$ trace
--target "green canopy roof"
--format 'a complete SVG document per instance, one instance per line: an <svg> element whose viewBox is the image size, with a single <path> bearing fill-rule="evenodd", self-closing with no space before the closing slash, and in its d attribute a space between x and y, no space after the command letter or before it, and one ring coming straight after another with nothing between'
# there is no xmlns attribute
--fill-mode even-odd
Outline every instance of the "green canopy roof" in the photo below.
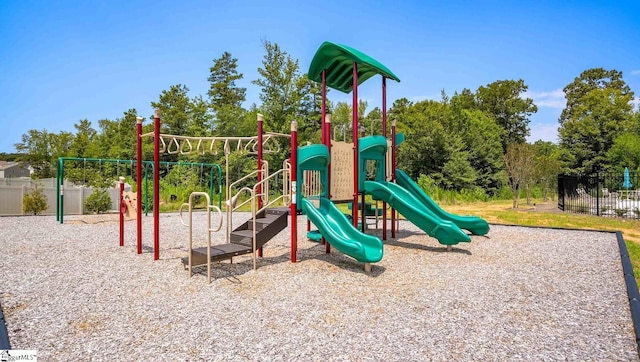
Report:
<svg viewBox="0 0 640 362"><path fill-rule="evenodd" d="M311 63L308 73L309 79L316 82L321 82L321 72L326 69L326 83L328 87L347 93L352 92L353 80L353 63L357 62L358 86L373 76L379 74L383 76L394 80L400 82L400 79L385 66L371 57L357 50L347 46L325 41L318 49Z"/></svg>

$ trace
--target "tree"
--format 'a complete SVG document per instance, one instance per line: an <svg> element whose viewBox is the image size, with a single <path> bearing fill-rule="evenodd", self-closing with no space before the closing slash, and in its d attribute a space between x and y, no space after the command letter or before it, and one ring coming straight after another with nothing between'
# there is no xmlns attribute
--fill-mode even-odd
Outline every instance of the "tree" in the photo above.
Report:
<svg viewBox="0 0 640 362"><path fill-rule="evenodd" d="M454 116L458 121L460 129L455 131L461 133L464 142L466 146L465 150L469 155L468 160L476 175L475 185L480 187L489 195L495 195L499 190L504 182L504 165L502 159L501 127L497 125L494 119L483 112L479 110L457 109L458 105L452 104Z"/></svg>
<svg viewBox="0 0 640 362"><path fill-rule="evenodd" d="M123 113L123 117L115 120L103 119L98 121L100 131L97 138L99 146L99 153L102 158L107 158L131 160L136 158L136 136L137 120L138 114L136 109L130 109ZM142 147L147 151L144 156L147 160L152 157L152 144L145 142ZM147 125L147 127L153 127L152 123Z"/></svg>
<svg viewBox="0 0 640 362"><path fill-rule="evenodd" d="M630 170L640 170L640 135L630 132L626 132L616 137L612 146L607 152L607 158L610 163L610 170L620 171L625 167L629 167Z"/></svg>
<svg viewBox="0 0 640 362"><path fill-rule="evenodd" d="M187 132L188 136L202 137L211 135L211 131L213 122L213 117L209 110L209 104L204 100L202 96L196 96L191 101L189 107L189 112L191 119Z"/></svg>
<svg viewBox="0 0 640 362"><path fill-rule="evenodd" d="M322 91L321 84L311 81L306 74L298 78L298 83L297 87L302 95L298 111L298 132L299 141L304 142L308 141L314 143L319 143L321 138L321 134L320 130L321 126ZM332 112L332 103L327 99L325 105L327 115ZM327 89L328 96L330 89Z"/></svg>
<svg viewBox="0 0 640 362"><path fill-rule="evenodd" d="M535 159L534 162L534 170L536 177L542 188L542 194L544 203L549 200L549 195L554 195L553 189L554 191L556 188L558 175L562 172L563 163L561 160L561 151L558 145L547 141L538 140L534 144Z"/></svg>
<svg viewBox="0 0 640 362"><path fill-rule="evenodd" d="M352 107L346 102L338 102L335 107L332 116L331 124L332 132L333 134L337 129L337 133L339 140L342 134L342 139L347 142L350 142L351 138L351 133L350 133L352 122L351 123L352 113Z"/></svg>
<svg viewBox="0 0 640 362"><path fill-rule="evenodd" d="M57 134L50 133L45 129L41 131L31 129L27 133L22 135L22 142L15 144L16 149L20 154L18 161L29 164L34 170L31 178L48 178L55 177L56 173L58 157L68 156L69 150L74 136L68 132L61 132Z"/></svg>
<svg viewBox="0 0 640 362"><path fill-rule="evenodd" d="M212 110L216 113L222 108L226 106L240 107L246 98L246 88L237 86L235 83L243 78L243 74L237 72L237 59L232 57L230 53L225 51L220 58L214 60L214 64L210 69L210 73L208 80L210 83L210 88L208 92L209 99Z"/></svg>
<svg viewBox="0 0 640 362"><path fill-rule="evenodd" d="M621 96L633 95L629 87L622 78L622 72L615 70L606 70L603 68L592 68L582 72L579 77L576 77L573 82L563 88L566 100L566 105L561 114L559 121L561 127L567 122L580 117L582 110L575 110L582 105L582 99L590 92L597 89L612 89L619 90Z"/></svg>
<svg viewBox="0 0 640 362"><path fill-rule="evenodd" d="M512 143L507 147L507 151L503 157L505 167L509 180L509 184L511 188L513 196L513 208L517 208L520 192L523 186L526 188L531 182L533 171L534 153L531 145L527 143Z"/></svg>
<svg viewBox="0 0 640 362"><path fill-rule="evenodd" d="M191 102L187 94L189 90L184 84L171 85L169 90L163 90L160 95L158 102L151 102L152 108L161 110L162 124L161 132L177 135L187 135L191 122L190 112L191 108Z"/></svg>
<svg viewBox="0 0 640 362"><path fill-rule="evenodd" d="M262 61L262 67L258 68L260 78L251 82L261 88L260 98L263 103L259 109L268 121L267 126L272 131L285 133L289 131L290 122L301 118L300 105L304 96L305 82L300 81L299 67L298 62L280 48L279 44L263 41L266 53Z"/></svg>
<svg viewBox="0 0 640 362"><path fill-rule="evenodd" d="M559 131L560 145L573 156L573 161L569 166L577 172L584 173L598 172L610 168L610 161L607 154L613 145L616 138L622 134L633 129L633 93L623 80L621 72L614 70L607 71L602 68L593 68L583 72L571 83L564 88L567 104L559 119L560 126Z"/></svg>
<svg viewBox="0 0 640 362"><path fill-rule="evenodd" d="M92 126L90 121L85 118L74 125L76 133L70 148L70 153L72 157L91 158L100 156L98 141L98 133Z"/></svg>
<svg viewBox="0 0 640 362"><path fill-rule="evenodd" d="M376 135L376 134L381 135L382 133L382 113L379 107L375 107L361 120L361 124L366 130L367 134ZM387 136L390 137L391 132L390 131L390 124L388 124L388 132Z"/></svg>
<svg viewBox="0 0 640 362"><path fill-rule="evenodd" d="M208 92L210 109L211 107L214 117L211 127L218 136L240 136L244 134L238 133L238 122L243 119L245 110L242 108L242 104L246 99L246 88L237 86L235 83L243 78L243 74L237 72L237 59L232 57L230 53L224 52L220 58L214 60L214 64L210 69L210 75L208 79L210 83L210 88ZM195 104L199 104L196 100Z"/></svg>
<svg viewBox="0 0 640 362"><path fill-rule="evenodd" d="M522 79L517 81L511 80L503 80L494 82L487 85L479 87L476 93L476 101L478 108L494 117L497 124L503 128L504 132L502 145L505 152L508 145L512 143L525 143L526 137L530 134L529 123L529 118L532 114L537 112L537 107L531 98L523 98L522 95L528 88Z"/></svg>
<svg viewBox="0 0 640 362"><path fill-rule="evenodd" d="M581 173L589 173L602 171L608 168L610 164L607 155L617 137L630 129L632 116L631 111L630 94L623 95L620 90L605 88L607 89L593 89L581 98L581 102L573 105L571 112L573 118L564 122L559 129L560 144L574 156L576 161L570 167Z"/></svg>

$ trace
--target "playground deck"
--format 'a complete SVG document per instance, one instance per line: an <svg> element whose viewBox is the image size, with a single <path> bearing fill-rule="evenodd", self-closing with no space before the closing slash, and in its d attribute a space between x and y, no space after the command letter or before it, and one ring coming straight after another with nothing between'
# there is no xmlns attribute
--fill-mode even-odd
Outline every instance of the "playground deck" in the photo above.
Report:
<svg viewBox="0 0 640 362"><path fill-rule="evenodd" d="M2 256L0 260L0 296L13 349L37 349L42 360L386 360L637 360L638 356L616 239L611 233L492 226L489 238L472 236L472 242L454 246L452 252L404 220L397 241L385 242L383 259L368 273L362 272L362 265L336 252L326 256L323 246L306 240L305 217L299 218L299 263L290 264L288 228L267 244L257 271L253 271L251 256L241 256L215 267L213 284L206 284L206 275L198 274L190 278L180 259L186 255L186 228L180 225L177 214L162 214L160 219L162 248L159 261L152 261L151 218L144 218L145 246L143 255L135 255L135 223L127 222L125 247L117 247L117 223L106 219L96 224L74 222L71 216L64 225L56 224L54 217L0 217ZM194 216L194 236L204 226L204 215Z"/></svg>

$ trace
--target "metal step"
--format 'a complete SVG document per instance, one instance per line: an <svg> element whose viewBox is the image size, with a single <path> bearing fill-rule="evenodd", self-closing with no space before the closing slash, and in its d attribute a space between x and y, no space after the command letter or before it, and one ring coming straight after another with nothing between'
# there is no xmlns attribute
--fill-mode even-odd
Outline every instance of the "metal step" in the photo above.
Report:
<svg viewBox="0 0 640 362"><path fill-rule="evenodd" d="M243 255L251 253L252 247L248 247L236 244L223 244L211 246L211 262L212 262L230 259L235 256ZM207 264L207 247L192 248L192 266L205 265ZM188 258L181 258L184 265L188 265Z"/></svg>
<svg viewBox="0 0 640 362"><path fill-rule="evenodd" d="M274 208L272 209L267 209L260 214L256 220L256 247L260 248L267 242L276 235L288 225L288 218L289 208ZM244 246L252 247L253 241L253 224L252 220L249 220L242 225L230 233L230 242L236 244Z"/></svg>

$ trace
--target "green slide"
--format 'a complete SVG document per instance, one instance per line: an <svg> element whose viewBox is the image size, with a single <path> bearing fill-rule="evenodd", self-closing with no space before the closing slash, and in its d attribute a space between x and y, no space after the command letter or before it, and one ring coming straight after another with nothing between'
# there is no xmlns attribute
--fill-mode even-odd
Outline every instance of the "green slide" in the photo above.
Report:
<svg viewBox="0 0 640 362"><path fill-rule="evenodd" d="M408 175L401 170L396 169L396 183L408 191L427 208L434 214L443 220L447 220L452 222L460 228L465 229L476 235L484 235L488 233L489 229L489 225L484 219L473 216L461 216L452 214L445 211L430 198Z"/></svg>
<svg viewBox="0 0 640 362"><path fill-rule="evenodd" d="M372 195L374 199L378 199L386 202L403 215L410 221L424 231L430 236L436 238L442 245L453 245L462 242L471 242L471 238L453 223L442 219L432 213L408 191L394 183L384 182L364 181L365 192Z"/></svg>
<svg viewBox="0 0 640 362"><path fill-rule="evenodd" d="M374 263L380 261L383 256L383 243L379 238L362 233L351 224L346 217L329 199L322 197L320 200L320 208L317 209L312 202L305 198L301 199L302 209L309 219L318 229L327 241L334 247L343 253L363 263Z"/></svg>

